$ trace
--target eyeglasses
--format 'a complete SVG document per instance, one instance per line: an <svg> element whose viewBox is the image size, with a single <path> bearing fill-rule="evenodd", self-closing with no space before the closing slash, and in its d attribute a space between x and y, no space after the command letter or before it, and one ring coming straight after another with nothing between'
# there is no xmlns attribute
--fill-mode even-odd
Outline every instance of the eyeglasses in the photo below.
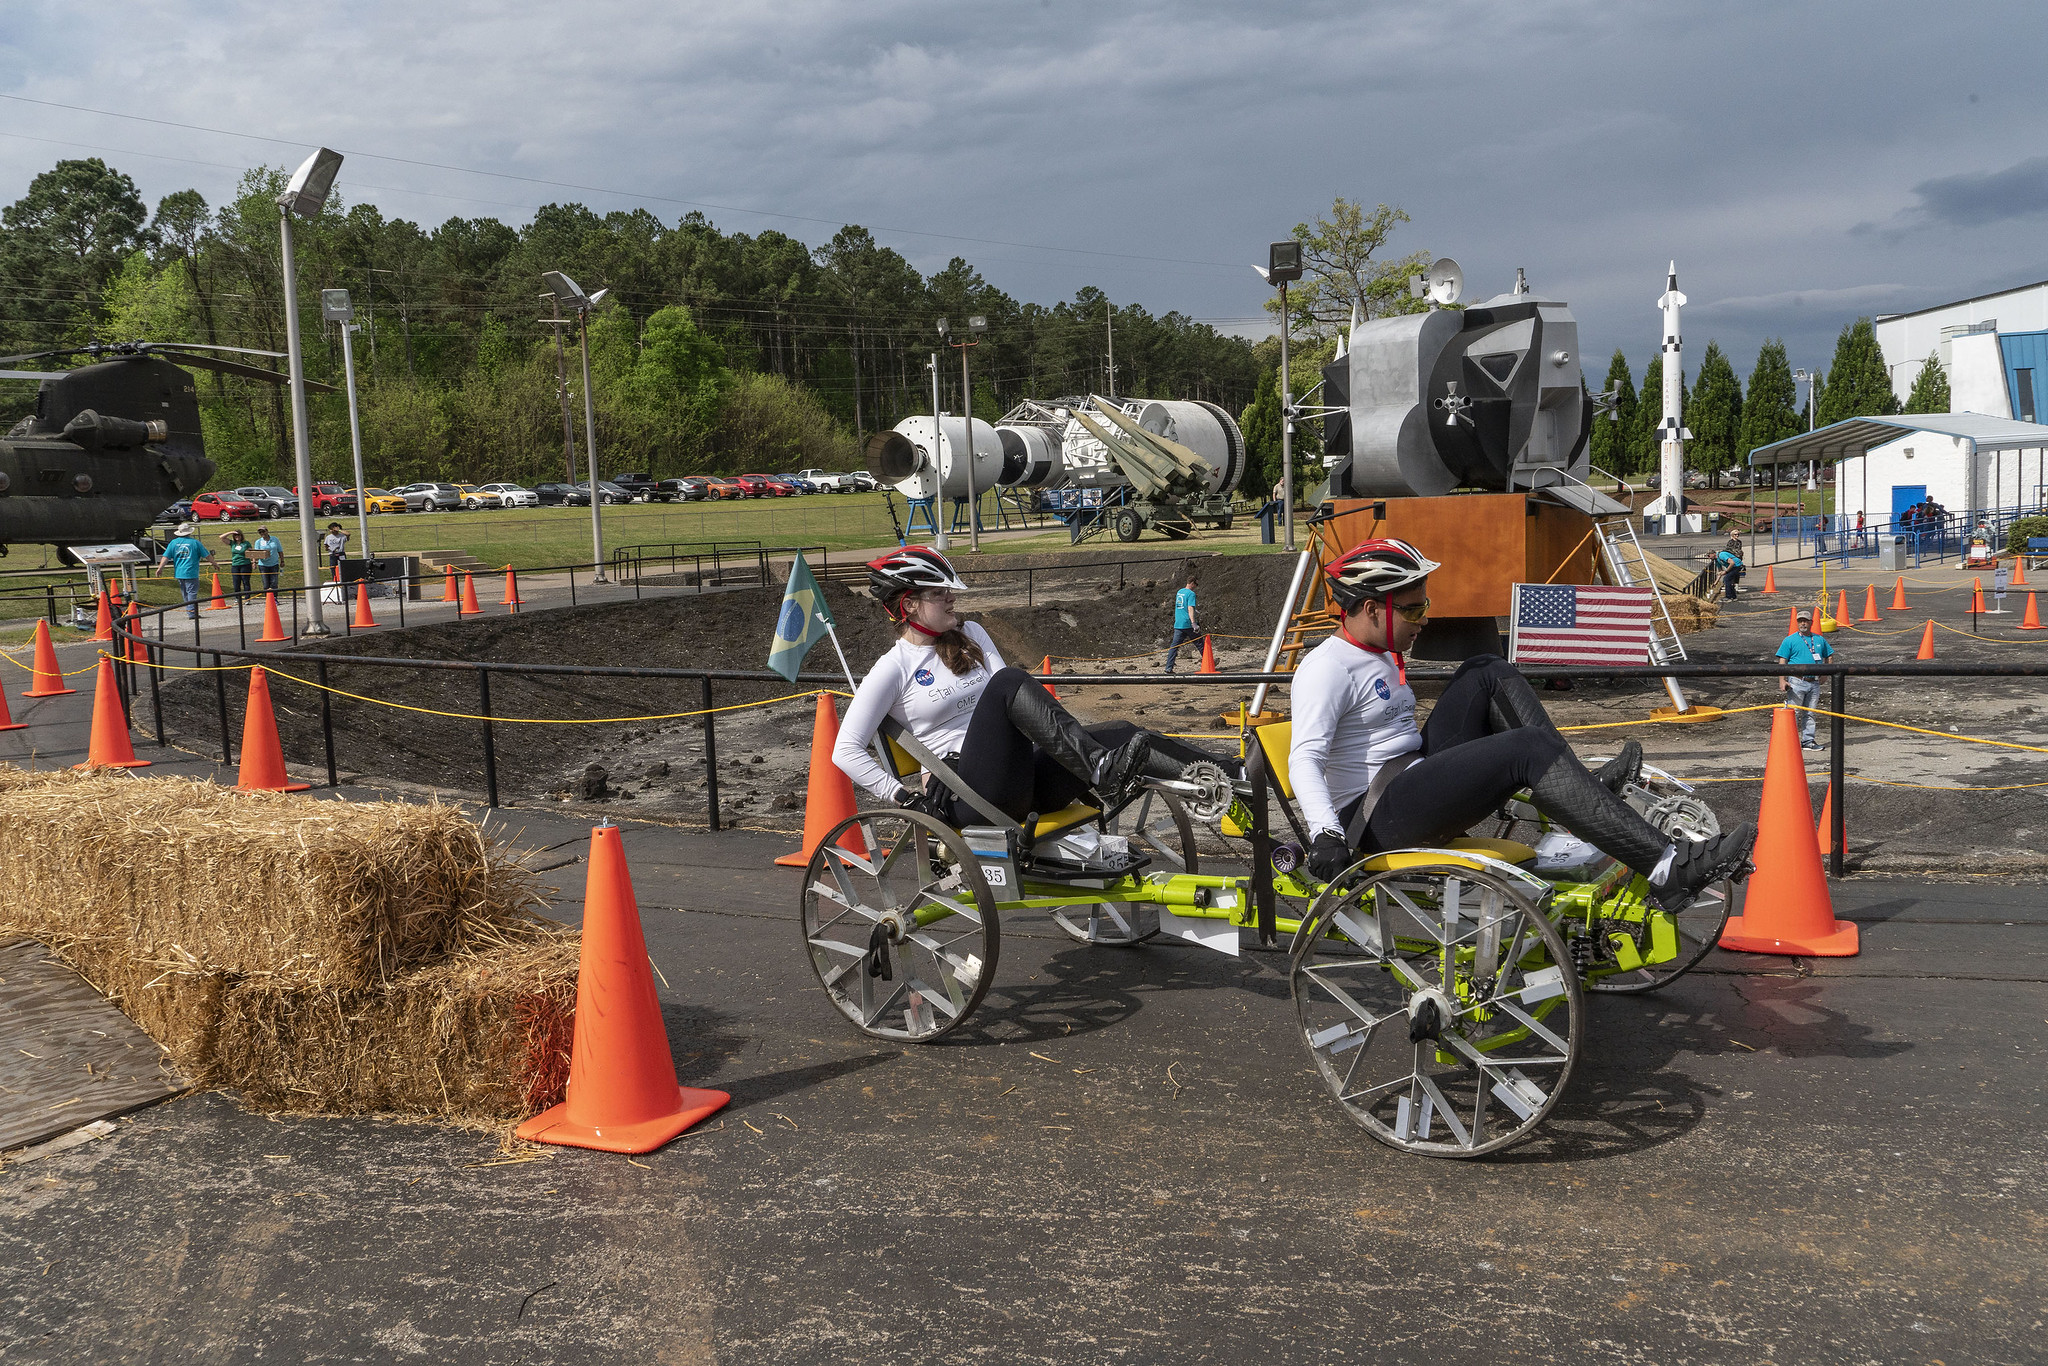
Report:
<svg viewBox="0 0 2048 1366"><path fill-rule="evenodd" d="M1418 625L1423 624L1427 619L1432 600L1426 598L1419 603L1399 604L1389 602L1384 605L1408 623Z"/></svg>

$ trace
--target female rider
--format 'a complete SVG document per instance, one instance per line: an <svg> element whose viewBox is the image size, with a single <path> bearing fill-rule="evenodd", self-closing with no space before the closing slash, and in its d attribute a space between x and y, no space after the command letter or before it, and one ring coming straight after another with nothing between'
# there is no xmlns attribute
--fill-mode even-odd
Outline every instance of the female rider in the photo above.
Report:
<svg viewBox="0 0 2048 1366"><path fill-rule="evenodd" d="M1105 812L1128 800L1147 778L1178 778L1185 764L1210 757L1123 722L1082 726L1028 673L1008 665L980 623L962 621L954 612L954 594L966 589L945 557L925 547L906 547L869 563L869 589L898 627L898 639L861 680L839 731L832 759L854 781L876 795L925 812L950 825L977 824L981 818L939 783L915 790L881 764L868 748L885 715L893 717L937 756L947 758L968 787L1014 819L1057 811L1090 793Z"/></svg>
<svg viewBox="0 0 2048 1366"><path fill-rule="evenodd" d="M1290 774L1312 834L1309 866L1324 881L1334 877L1363 853L1437 845L1462 834L1525 789L1540 811L1648 879L1651 899L1669 911L1684 907L1708 884L1726 877L1745 877L1756 830L1746 823L1704 842L1673 843L1617 795L1640 773L1641 748L1632 741L1595 776L1578 762L1523 676L1497 655L1474 656L1459 668L1419 731L1403 658L1428 619L1427 577L1439 567L1403 540L1383 539L1364 542L1326 568L1329 595L1344 609L1338 631L1308 654L1294 676Z"/></svg>

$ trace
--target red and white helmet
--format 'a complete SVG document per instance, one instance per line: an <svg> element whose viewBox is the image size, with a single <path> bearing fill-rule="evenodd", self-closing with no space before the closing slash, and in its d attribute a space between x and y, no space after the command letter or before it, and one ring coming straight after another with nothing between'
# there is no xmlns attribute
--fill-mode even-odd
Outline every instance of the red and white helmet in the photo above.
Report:
<svg viewBox="0 0 2048 1366"><path fill-rule="evenodd" d="M1392 594L1426 579L1440 565L1426 557L1412 544L1399 539L1383 538L1363 542L1326 566L1327 589L1347 613L1364 601L1385 599Z"/></svg>
<svg viewBox="0 0 2048 1366"><path fill-rule="evenodd" d="M922 546L906 546L869 562L869 593L883 604L893 617L897 615L896 602L905 593L929 589L944 589L957 592L968 590L948 560L938 552Z"/></svg>

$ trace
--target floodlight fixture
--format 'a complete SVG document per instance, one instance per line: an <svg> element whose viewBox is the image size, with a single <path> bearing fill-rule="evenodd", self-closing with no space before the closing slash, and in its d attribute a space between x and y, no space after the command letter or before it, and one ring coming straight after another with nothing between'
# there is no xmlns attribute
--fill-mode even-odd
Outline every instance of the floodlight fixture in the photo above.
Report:
<svg viewBox="0 0 2048 1366"><path fill-rule="evenodd" d="M986 315L971 315L968 320L969 328L975 332L985 332L988 326Z"/></svg>
<svg viewBox="0 0 2048 1366"><path fill-rule="evenodd" d="M936 329L939 335L943 337L947 335L949 330L948 319L942 316L936 319Z"/></svg>
<svg viewBox="0 0 2048 1366"><path fill-rule="evenodd" d="M331 288L321 290L321 306L323 320L345 324L353 322L353 309L349 291L344 288Z"/></svg>
<svg viewBox="0 0 2048 1366"><path fill-rule="evenodd" d="M588 342L588 314L608 291L600 290L594 295L586 296L580 286L562 271L547 271L543 278L557 301L574 312L578 320L581 355L585 417L585 432L593 543L594 583L608 583L604 568L601 513L603 499L595 441L594 403L592 394Z"/></svg>
<svg viewBox="0 0 2048 1366"><path fill-rule="evenodd" d="M1301 243L1292 239L1269 244L1269 260L1265 275L1270 283L1293 282L1302 278L1303 270Z"/></svg>
<svg viewBox="0 0 2048 1366"><path fill-rule="evenodd" d="M550 270L543 275L554 298L564 306L578 313L586 313L595 307L608 293L609 289L601 289L591 295L586 295L580 286L563 272Z"/></svg>
<svg viewBox="0 0 2048 1366"><path fill-rule="evenodd" d="M331 192L333 184L343 160L343 155L322 147L306 159L297 169L277 203L284 211L309 219L318 216Z"/></svg>

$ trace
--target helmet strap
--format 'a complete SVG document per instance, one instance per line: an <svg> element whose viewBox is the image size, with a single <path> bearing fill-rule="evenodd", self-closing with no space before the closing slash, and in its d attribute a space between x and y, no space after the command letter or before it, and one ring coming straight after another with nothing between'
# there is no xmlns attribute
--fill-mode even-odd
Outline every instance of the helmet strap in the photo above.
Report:
<svg viewBox="0 0 2048 1366"><path fill-rule="evenodd" d="M1391 648L1391 619L1386 628L1387 644L1383 646L1370 644L1359 640L1350 633L1347 624L1340 619L1337 634L1354 647L1372 653L1388 655L1395 661L1400 683L1406 685L1405 656ZM1379 600L1384 610L1386 606L1385 600Z"/></svg>

